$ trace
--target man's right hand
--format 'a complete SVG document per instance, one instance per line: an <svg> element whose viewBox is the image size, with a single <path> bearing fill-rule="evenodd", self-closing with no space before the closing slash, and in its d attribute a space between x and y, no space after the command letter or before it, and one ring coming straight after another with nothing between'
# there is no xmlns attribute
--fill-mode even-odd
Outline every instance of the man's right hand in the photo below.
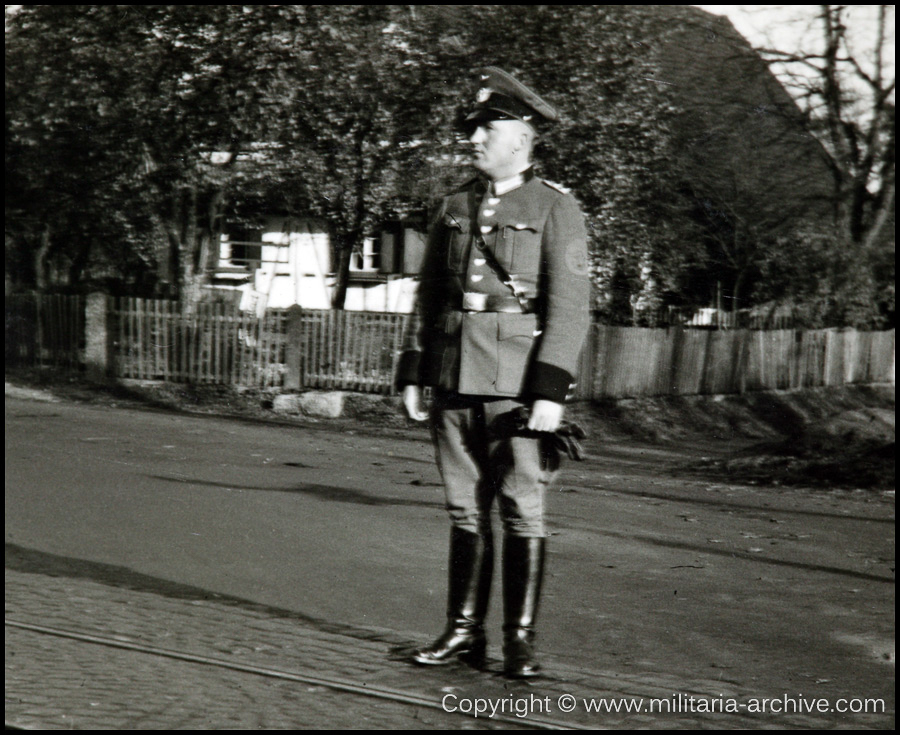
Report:
<svg viewBox="0 0 900 735"><path fill-rule="evenodd" d="M419 421L425 421L428 417L428 412L424 409L422 394L422 389L416 385L410 384L404 387L402 395L403 403L409 417L414 420Z"/></svg>

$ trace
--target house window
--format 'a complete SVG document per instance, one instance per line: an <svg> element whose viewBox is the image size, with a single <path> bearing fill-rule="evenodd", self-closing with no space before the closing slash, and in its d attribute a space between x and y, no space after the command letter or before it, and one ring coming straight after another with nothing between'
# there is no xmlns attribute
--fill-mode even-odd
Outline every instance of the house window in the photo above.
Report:
<svg viewBox="0 0 900 735"><path fill-rule="evenodd" d="M369 277L376 274L386 276L419 273L424 245L423 235L412 226L399 222L386 222L378 234L364 240L361 250L353 253L350 267L352 272Z"/></svg>
<svg viewBox="0 0 900 735"><path fill-rule="evenodd" d="M351 270L367 272L376 272L380 270L381 258L380 238L365 238L361 251L355 251L352 256L351 261Z"/></svg>
<svg viewBox="0 0 900 735"><path fill-rule="evenodd" d="M233 265L254 268L258 267L262 259L262 230L239 228L235 228L229 233L230 261Z"/></svg>
<svg viewBox="0 0 900 735"><path fill-rule="evenodd" d="M232 263L239 264L259 263L262 259L262 243L254 242L241 242L231 241L231 255L230 259Z"/></svg>

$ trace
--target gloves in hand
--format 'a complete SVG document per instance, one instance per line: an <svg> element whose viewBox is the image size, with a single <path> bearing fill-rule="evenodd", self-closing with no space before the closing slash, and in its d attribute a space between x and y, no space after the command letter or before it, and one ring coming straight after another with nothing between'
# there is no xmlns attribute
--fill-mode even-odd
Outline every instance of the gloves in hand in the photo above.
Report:
<svg viewBox="0 0 900 735"><path fill-rule="evenodd" d="M513 411L497 417L488 429L493 439L499 439L508 438L512 436L524 436L537 437L546 435L550 432L531 431L527 428L529 417L529 409L523 406ZM554 447L572 460L581 461L585 459L584 451L580 442L586 438L586 433L582 427L575 422L563 420L558 429L550 434Z"/></svg>
<svg viewBox="0 0 900 735"><path fill-rule="evenodd" d="M565 454L571 459L577 461L581 461L585 458L583 448L580 441L586 439L586 433L582 427L575 422L563 420L560 426L553 434L554 440L554 444L559 451Z"/></svg>

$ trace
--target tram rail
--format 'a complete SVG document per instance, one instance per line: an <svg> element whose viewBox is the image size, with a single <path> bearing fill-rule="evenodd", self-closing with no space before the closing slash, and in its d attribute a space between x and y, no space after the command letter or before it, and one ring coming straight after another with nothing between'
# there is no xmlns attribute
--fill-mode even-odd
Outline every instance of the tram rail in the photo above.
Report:
<svg viewBox="0 0 900 735"><path fill-rule="evenodd" d="M433 709L446 714L453 714L472 721L476 716L460 711L448 713L440 702L420 694L389 688L372 686L349 680L316 676L311 674L252 665L171 649L150 646L130 641L71 630L28 623L5 617L5 626L35 633L124 650L206 666L231 670L251 675L278 679L327 688L353 696L381 699L397 704ZM596 730L596 727L587 727L539 716L530 716L526 719L499 714L491 717L490 722L501 723L542 730ZM28 729L6 721L6 729Z"/></svg>

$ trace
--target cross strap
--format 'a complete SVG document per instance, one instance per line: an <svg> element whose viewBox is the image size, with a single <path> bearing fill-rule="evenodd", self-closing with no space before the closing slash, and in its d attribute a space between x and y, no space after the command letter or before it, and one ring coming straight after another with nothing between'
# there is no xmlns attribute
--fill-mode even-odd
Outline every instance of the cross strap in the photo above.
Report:
<svg viewBox="0 0 900 735"><path fill-rule="evenodd" d="M475 246L483 256L487 264L494 272L502 283L511 290L516 299L519 303L523 313L528 313L533 311L533 304L534 300L529 298L526 293L515 280L514 276L510 275L498 260L486 243L481 234L476 234L474 240Z"/></svg>

